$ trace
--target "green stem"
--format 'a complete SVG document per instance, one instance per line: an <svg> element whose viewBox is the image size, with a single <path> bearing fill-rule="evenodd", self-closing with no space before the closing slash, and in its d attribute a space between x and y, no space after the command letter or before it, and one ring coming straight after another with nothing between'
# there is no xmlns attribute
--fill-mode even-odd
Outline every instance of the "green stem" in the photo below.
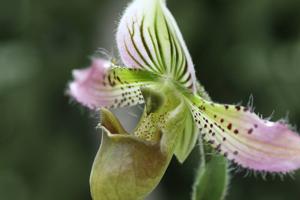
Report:
<svg viewBox="0 0 300 200"><path fill-rule="evenodd" d="M222 200L225 198L229 181L228 166L227 160L223 157L218 155L211 149L205 149L204 146L203 141L199 138L200 146L200 153L201 158L198 170L197 171L196 178L193 187L192 200ZM206 157L205 153L208 155Z"/></svg>

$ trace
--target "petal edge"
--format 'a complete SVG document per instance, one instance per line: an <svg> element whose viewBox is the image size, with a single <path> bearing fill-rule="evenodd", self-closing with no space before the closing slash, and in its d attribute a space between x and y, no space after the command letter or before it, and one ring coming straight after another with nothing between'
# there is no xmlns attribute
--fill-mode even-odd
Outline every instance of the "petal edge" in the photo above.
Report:
<svg viewBox="0 0 300 200"><path fill-rule="evenodd" d="M193 111L194 117L202 133L202 137L226 157L236 163L243 167L259 171L278 172L286 173L300 168L300 137L298 133L290 129L288 125L282 122L273 122L262 119L246 107L241 106L217 104L203 100L199 96L197 105L193 105Z"/></svg>

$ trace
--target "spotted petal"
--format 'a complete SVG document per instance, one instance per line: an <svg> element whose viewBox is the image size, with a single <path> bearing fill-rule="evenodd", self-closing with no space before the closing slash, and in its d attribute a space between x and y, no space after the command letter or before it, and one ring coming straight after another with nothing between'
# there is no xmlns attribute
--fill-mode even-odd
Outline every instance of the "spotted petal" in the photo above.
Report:
<svg viewBox="0 0 300 200"><path fill-rule="evenodd" d="M290 129L288 125L282 122L273 122L262 119L246 107L239 106L215 104L204 100L199 97L193 99L195 104L192 107L195 120L199 127L203 138L207 141L221 153L229 159L246 168L260 171L279 172L283 173L298 169L300 166L300 138L297 132Z"/></svg>
<svg viewBox="0 0 300 200"><path fill-rule="evenodd" d="M75 100L84 105L92 109L96 109L100 107L106 107L110 108L119 107L130 106L143 103L144 101L143 97L140 90L140 87L146 85L151 84L155 79L154 75L144 70L135 70L128 68L122 68L113 66L113 64L108 61L101 59L93 59L92 63L90 67L85 69L75 70L73 71L74 81L70 83L69 88L69 93Z"/></svg>
<svg viewBox="0 0 300 200"><path fill-rule="evenodd" d="M120 22L117 33L117 42L121 57L125 65L137 68L142 68L156 73L168 75L179 82L187 88L195 90L195 84L196 80L195 76L194 67L190 56L182 36L175 20L167 8L164 0L134 0L132 4L127 8Z"/></svg>

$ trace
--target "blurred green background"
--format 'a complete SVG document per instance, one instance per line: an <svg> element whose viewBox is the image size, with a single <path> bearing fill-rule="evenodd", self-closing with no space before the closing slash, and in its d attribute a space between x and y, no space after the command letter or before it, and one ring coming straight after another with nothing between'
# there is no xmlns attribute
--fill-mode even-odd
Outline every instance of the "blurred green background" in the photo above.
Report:
<svg viewBox="0 0 300 200"><path fill-rule="evenodd" d="M1 0L0 9L0 166L0 200L90 200L88 182L91 165L99 144L99 134L94 128L97 123L96 115L71 102L65 94L67 82L71 80L71 70L89 65L89 57L99 47L103 47L116 56L114 37L118 21L124 8L130 0ZM226 103L247 103L250 95L254 96L256 111L268 117L274 110L274 119L284 117L288 114L291 124L300 126L300 0L168 0L169 7L177 20L193 58L199 79L215 101ZM246 171L239 173L233 173L227 200L300 200L300 173L296 173L294 180L288 177L282 181L278 178L264 180L250 176L245 178ZM196 150L182 166L174 159L161 183L149 199L156 200L188 200L198 160Z"/></svg>

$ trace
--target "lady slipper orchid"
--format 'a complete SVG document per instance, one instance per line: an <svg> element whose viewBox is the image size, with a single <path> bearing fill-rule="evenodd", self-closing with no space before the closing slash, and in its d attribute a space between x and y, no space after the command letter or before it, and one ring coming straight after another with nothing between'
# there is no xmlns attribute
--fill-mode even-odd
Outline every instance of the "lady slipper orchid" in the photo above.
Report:
<svg viewBox="0 0 300 200"><path fill-rule="evenodd" d="M208 97L196 79L193 63L180 31L175 20L166 6L165 0L134 0L127 8L120 22L116 36L117 44L124 66L120 66L100 58L94 58L90 67L82 70L74 70L73 74L75 80L69 84L69 93L75 100L91 109L114 108L136 105L146 103L145 113L134 134L120 134L121 128L114 125L110 126L111 120L103 124L106 133L103 142L107 144L107 137L114 141L109 141L109 148L104 148L106 153L100 151L98 157L102 158L95 161L92 174L103 173L103 165L110 159L121 159L117 156L123 156L129 159L137 159L135 168L143 163L143 169L147 168L147 163L155 162L155 155L148 159L142 160L142 156L135 153L140 144L141 152L157 154L160 158L167 156L161 164L163 167L159 169L161 177L168 163L170 155L174 154L181 163L185 160L195 145L198 137L210 144L220 154L237 164L245 168L258 171L285 173L298 169L300 165L300 136L283 121L273 122L261 118L253 112L251 108L238 105L225 105L213 102ZM180 113L177 109L181 123L176 130L163 128L171 123L171 117L177 116L172 113L180 106ZM109 161L111 169L106 168L105 173L116 172L113 161ZM159 180L155 180L147 189L143 190L145 194L152 190ZM168 144L170 148L165 155L161 147ZM96 177L102 176L91 176L91 184L97 184ZM123 146L123 153L118 153L117 144ZM137 182L143 177L131 174ZM125 173L126 163L123 170L120 162L117 166ZM159 151L148 146L158 145ZM170 140L163 140L165 135L169 135ZM159 117L151 118L151 116L160 113ZM93 192L97 194L97 187L95 186ZM147 88L151 88L151 92L147 94ZM151 132L153 128L161 131ZM102 180L100 185L107 183ZM119 187L116 181L114 186ZM151 174L144 176L150 178ZM113 130L119 134L113 134ZM135 198L140 199L143 195ZM124 152L127 148L128 154ZM158 95L153 95L156 91ZM129 147L133 145L135 149ZM109 181L108 177L104 181ZM103 194L102 199L106 199Z"/></svg>

